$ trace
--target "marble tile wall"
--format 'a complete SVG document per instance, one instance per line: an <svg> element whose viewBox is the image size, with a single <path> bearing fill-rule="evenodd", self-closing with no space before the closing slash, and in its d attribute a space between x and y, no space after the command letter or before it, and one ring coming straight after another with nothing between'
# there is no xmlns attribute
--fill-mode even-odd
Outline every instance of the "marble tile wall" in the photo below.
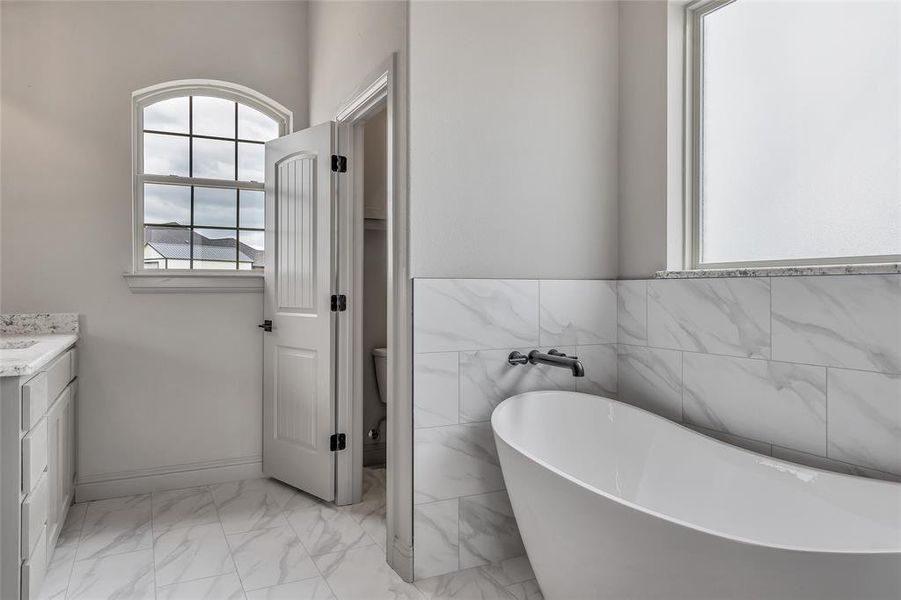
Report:
<svg viewBox="0 0 901 600"><path fill-rule="evenodd" d="M419 579L488 568L519 557L524 551L506 492L489 422L492 410L508 395L539 389L568 389L614 397L647 409L729 443L794 462L851 474L901 481L901 274L873 274L620 281L415 279L414 285L414 576ZM553 348L579 356L587 368L585 379L573 379L566 371L542 366L512 368L505 363L509 351Z"/></svg>
<svg viewBox="0 0 901 600"><path fill-rule="evenodd" d="M417 580L479 567L494 568L525 553L505 488L490 425L491 411L506 397L530 390L563 389L615 396L617 388L617 297L615 281L418 279L414 283L414 575ZM573 378L569 372L540 365L512 367L505 361L512 350L528 351L535 348L556 349L579 357L586 369L586 378Z"/></svg>
<svg viewBox="0 0 901 600"><path fill-rule="evenodd" d="M627 281L617 281L618 398L749 449L812 466L879 478L901 479L901 274L876 274Z"/></svg>

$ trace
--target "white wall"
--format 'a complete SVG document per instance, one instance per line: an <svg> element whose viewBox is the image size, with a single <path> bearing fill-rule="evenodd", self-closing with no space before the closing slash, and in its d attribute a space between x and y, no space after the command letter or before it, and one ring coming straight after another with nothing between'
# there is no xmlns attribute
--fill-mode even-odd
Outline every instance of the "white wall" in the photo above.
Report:
<svg viewBox="0 0 901 600"><path fill-rule="evenodd" d="M667 229L666 196L667 156L666 131L667 4L663 1L625 1L620 4L619 33L620 39L619 94L619 278L650 277L655 271L666 269L666 243Z"/></svg>
<svg viewBox="0 0 901 600"><path fill-rule="evenodd" d="M273 2L185 3L102 2L86 3L3 2L2 7L2 155L2 312L76 311L82 315L78 467L80 478L193 463L260 456L261 448L261 338L257 325L263 313L260 294L131 294L122 275L131 264L131 91L174 78L210 78L232 81L256 89L294 110L296 128L307 124L306 4Z"/></svg>
<svg viewBox="0 0 901 600"><path fill-rule="evenodd" d="M616 2L413 2L410 11L410 180L412 272L414 277L559 278L603 278L617 275L617 190L618 6Z"/></svg>
<svg viewBox="0 0 901 600"><path fill-rule="evenodd" d="M407 2L401 1L338 2L326 1L310 2L309 13L310 54L309 58L310 122L315 124L334 119L337 111L368 77L396 52L405 53L405 41Z"/></svg>

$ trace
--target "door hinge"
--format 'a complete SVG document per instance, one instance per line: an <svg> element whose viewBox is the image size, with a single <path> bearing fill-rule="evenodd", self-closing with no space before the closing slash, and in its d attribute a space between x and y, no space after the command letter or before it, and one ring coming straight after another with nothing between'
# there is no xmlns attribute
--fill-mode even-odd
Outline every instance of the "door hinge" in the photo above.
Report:
<svg viewBox="0 0 901 600"><path fill-rule="evenodd" d="M346 311L347 305L347 299L345 295L331 295L331 311L336 312L341 312Z"/></svg>
<svg viewBox="0 0 901 600"><path fill-rule="evenodd" d="M346 435L343 433L341 433L330 435L330 450L334 452L346 449Z"/></svg>
<svg viewBox="0 0 901 600"><path fill-rule="evenodd" d="M342 155L331 155L331 168L333 172L344 173L347 171L347 157Z"/></svg>

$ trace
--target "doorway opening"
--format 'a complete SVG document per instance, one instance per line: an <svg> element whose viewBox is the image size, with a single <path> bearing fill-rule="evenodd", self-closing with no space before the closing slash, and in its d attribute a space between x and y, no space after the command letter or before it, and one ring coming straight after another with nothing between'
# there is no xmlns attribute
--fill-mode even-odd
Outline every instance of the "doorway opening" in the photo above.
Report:
<svg viewBox="0 0 901 600"><path fill-rule="evenodd" d="M325 123L270 141L266 147L266 184L267 254L264 294L263 471L268 475L353 513L361 525L372 518L370 536L381 540L388 564L405 580L412 580L412 423L411 292L407 256L406 168L405 137L403 95L395 93L395 56L338 114L334 122Z"/></svg>
<svg viewBox="0 0 901 600"><path fill-rule="evenodd" d="M362 291L359 295L362 301L362 356L358 357L362 365L362 396L364 429L366 434L363 440L363 467L377 467L386 465L386 446L388 394L387 305L387 144L387 108L383 107L362 124L363 158L357 158L358 166L362 166L363 194L363 252L361 268L363 275Z"/></svg>

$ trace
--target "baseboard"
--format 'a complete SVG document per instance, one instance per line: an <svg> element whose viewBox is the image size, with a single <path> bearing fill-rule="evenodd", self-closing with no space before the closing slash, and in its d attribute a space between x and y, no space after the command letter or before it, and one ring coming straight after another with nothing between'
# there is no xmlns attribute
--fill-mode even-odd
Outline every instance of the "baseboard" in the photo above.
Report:
<svg viewBox="0 0 901 600"><path fill-rule="evenodd" d="M380 466L386 464L387 444L383 441L363 445L362 454L362 462L364 466Z"/></svg>
<svg viewBox="0 0 901 600"><path fill-rule="evenodd" d="M390 546L388 556L388 564L405 582L412 582L414 578L413 571L413 548L395 537Z"/></svg>
<svg viewBox="0 0 901 600"><path fill-rule="evenodd" d="M81 502L160 491L191 487L259 477L263 476L261 455L252 456L135 470L78 477L76 485L76 502Z"/></svg>

